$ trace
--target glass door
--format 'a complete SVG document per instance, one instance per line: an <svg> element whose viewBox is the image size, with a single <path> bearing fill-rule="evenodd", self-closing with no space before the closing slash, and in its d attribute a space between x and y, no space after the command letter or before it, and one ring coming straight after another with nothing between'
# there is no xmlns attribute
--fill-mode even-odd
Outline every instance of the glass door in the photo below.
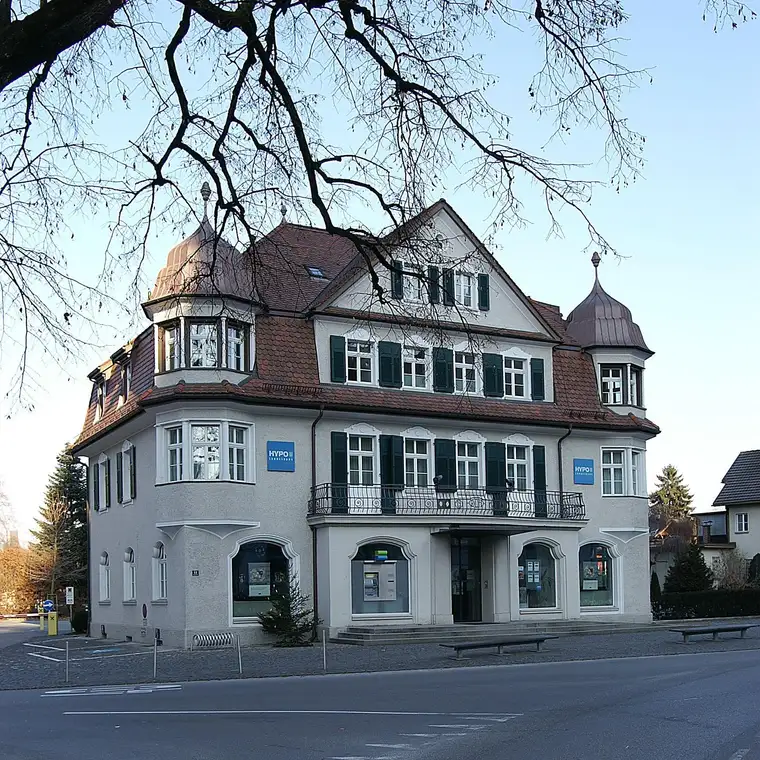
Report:
<svg viewBox="0 0 760 760"><path fill-rule="evenodd" d="M480 539L475 537L452 537L451 548L452 606L453 622L478 622L482 620L481 588L481 554Z"/></svg>

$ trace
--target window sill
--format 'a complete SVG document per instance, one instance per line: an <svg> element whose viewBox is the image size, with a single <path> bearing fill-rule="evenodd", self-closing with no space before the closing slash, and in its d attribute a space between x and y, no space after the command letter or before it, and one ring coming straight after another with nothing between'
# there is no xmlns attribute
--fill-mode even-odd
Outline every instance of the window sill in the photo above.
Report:
<svg viewBox="0 0 760 760"><path fill-rule="evenodd" d="M351 618L353 620L360 620L364 621L371 620L413 620L414 617L412 613L392 612L394 613L352 613Z"/></svg>
<svg viewBox="0 0 760 760"><path fill-rule="evenodd" d="M253 618L240 618L232 620L232 626L244 626L253 627L261 629L262 627L258 617Z"/></svg>
<svg viewBox="0 0 760 760"><path fill-rule="evenodd" d="M599 607L587 606L588 607L580 606L580 615L587 614L603 613L606 614L616 614L621 612L620 608L616 606L597 606Z"/></svg>
<svg viewBox="0 0 760 760"><path fill-rule="evenodd" d="M154 599L156 600L151 600L151 606L167 606L168 604L168 600L166 599Z"/></svg>
<svg viewBox="0 0 760 760"><path fill-rule="evenodd" d="M218 371L222 370L239 374L242 376L249 376L254 370L241 370L224 366L198 367L186 366L182 366L169 370L161 370L154 372L154 376L158 376L169 375L187 370L192 371L206 371Z"/></svg>
<svg viewBox="0 0 760 760"><path fill-rule="evenodd" d="M187 484L208 485L230 484L234 484L242 486L252 486L256 484L254 481L242 481L226 479L222 480L196 480L185 479L177 481L156 482L155 485L157 487L183 485Z"/></svg>
<svg viewBox="0 0 760 760"><path fill-rule="evenodd" d="M133 505L134 501L131 497L130 499L122 501L121 504L122 507Z"/></svg>
<svg viewBox="0 0 760 760"><path fill-rule="evenodd" d="M109 606L111 605L111 601L109 600L102 600L98 602L99 606Z"/></svg>
<svg viewBox="0 0 760 760"><path fill-rule="evenodd" d="M554 614L560 614L564 611L560 608L556 607L550 608L523 608L519 609L519 614L523 615Z"/></svg>
<svg viewBox="0 0 760 760"><path fill-rule="evenodd" d="M123 606L136 606L137 604L136 598L131 600L123 600L123 603L122 601Z"/></svg>

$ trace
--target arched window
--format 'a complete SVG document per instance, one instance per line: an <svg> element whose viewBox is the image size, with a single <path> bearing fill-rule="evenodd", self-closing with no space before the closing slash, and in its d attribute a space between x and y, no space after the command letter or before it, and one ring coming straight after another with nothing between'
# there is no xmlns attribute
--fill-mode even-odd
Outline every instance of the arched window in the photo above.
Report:
<svg viewBox="0 0 760 760"><path fill-rule="evenodd" d="M99 602L106 602L110 601L110 570L109 557L108 553L104 551L100 556L99 565Z"/></svg>
<svg viewBox="0 0 760 760"><path fill-rule="evenodd" d="M550 548L546 545L539 543L530 543L525 546L518 560L518 573L519 605L521 609L544 608L552 608L557 606L556 587L556 564Z"/></svg>
<svg viewBox="0 0 760 760"><path fill-rule="evenodd" d="M124 585L123 594L123 601L136 601L136 575L135 556L131 546L125 550L124 556L123 581Z"/></svg>
<svg viewBox="0 0 760 760"><path fill-rule="evenodd" d="M409 563L398 545L387 543L370 543L360 547L351 562L352 612L356 614L375 614L406 613L410 612L409 597Z"/></svg>
<svg viewBox="0 0 760 760"><path fill-rule="evenodd" d="M613 606L613 561L606 546L595 544L588 544L580 548L579 555L580 605L586 607Z"/></svg>
<svg viewBox="0 0 760 760"><path fill-rule="evenodd" d="M162 601L167 599L167 562L164 544L158 541L153 548L152 565L152 597L154 601Z"/></svg>
<svg viewBox="0 0 760 760"><path fill-rule="evenodd" d="M280 545L262 541L242 544L237 554L232 560L232 578L233 618L238 620L255 619L260 614L271 609L272 594L286 592L289 584L289 563Z"/></svg>

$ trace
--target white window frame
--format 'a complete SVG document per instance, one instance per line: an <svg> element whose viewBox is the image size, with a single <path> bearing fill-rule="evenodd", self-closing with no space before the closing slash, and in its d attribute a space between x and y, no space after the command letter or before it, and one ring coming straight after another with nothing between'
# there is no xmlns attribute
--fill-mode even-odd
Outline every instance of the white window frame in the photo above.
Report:
<svg viewBox="0 0 760 760"><path fill-rule="evenodd" d="M108 486L110 489L111 484L106 476L108 465L108 456L103 452L98 458L97 465L99 469L98 477L99 485L99 512L105 512L110 508L109 505L110 499L106 500L107 488Z"/></svg>
<svg viewBox="0 0 760 760"><path fill-rule="evenodd" d="M470 351L456 350L453 351L454 381L454 393L463 395L476 394L479 392L478 383L478 378L479 372L477 356L474 352ZM466 377L466 373L470 368L473 374L472 389L467 388L469 381ZM457 358L460 354L462 357L471 356L473 360L471 364L464 361L458 363ZM458 383L457 372L460 368L462 372L461 384L462 388L458 388Z"/></svg>
<svg viewBox="0 0 760 760"><path fill-rule="evenodd" d="M106 389L106 379L101 379L96 382L96 400L94 421L97 422L104 416L105 411Z"/></svg>
<svg viewBox="0 0 760 760"><path fill-rule="evenodd" d="M120 378L119 376L120 386L119 405L124 404L127 400L131 391L132 379L132 373L131 360L128 359L121 364L120 365Z"/></svg>
<svg viewBox="0 0 760 760"><path fill-rule="evenodd" d="M248 458L247 454L249 430L247 426L230 423L227 426L227 438L228 470L229 480L237 482L247 482ZM233 440L233 430L236 434L242 431L242 441ZM238 477L240 468L242 464L242 477Z"/></svg>
<svg viewBox="0 0 760 760"><path fill-rule="evenodd" d="M406 437L404 440L404 480L406 488L424 488L432 486L431 454L433 447L433 443L431 439L427 438L418 438ZM425 462L425 475L426 483L422 485L419 484L420 474L420 462ZM416 451L418 443L426 443L426 454L421 454ZM409 470L407 462L412 462L413 483L408 483ZM414 451L411 452L407 450L407 444L413 444Z"/></svg>
<svg viewBox="0 0 760 760"><path fill-rule="evenodd" d="M165 428L165 436L166 438L165 447L167 459L166 462L166 482L180 482L185 479L185 464L184 449L186 437L182 425L172 425ZM172 434L175 430L178 431L177 441L172 443ZM171 477L172 466L176 467L178 477ZM171 452L177 452L175 464L173 466Z"/></svg>
<svg viewBox="0 0 760 760"><path fill-rule="evenodd" d="M132 502L131 487L131 480L132 470L134 466L134 448L130 441L125 441L122 445L121 449L122 457L122 505L128 504Z"/></svg>
<svg viewBox="0 0 760 760"><path fill-rule="evenodd" d="M152 561L152 602L165 602L168 598L168 569L165 545L163 542L159 542L153 546Z"/></svg>
<svg viewBox="0 0 760 760"><path fill-rule="evenodd" d="M181 360L182 356L181 345L182 347L182 327L181 323L173 323L170 325L162 327L161 339L163 344L163 366L159 369L163 372L173 371L180 368L182 364ZM171 341L168 339L172 337Z"/></svg>
<svg viewBox="0 0 760 760"><path fill-rule="evenodd" d="M469 440L456 440L457 489L468 490L479 489L483 487L483 465L482 461L484 448L481 442ZM477 480L476 484L472 485L471 480L472 476L469 465L476 462L477 468L477 472L475 476ZM465 485L460 484L460 462L466 463L464 478L465 476ZM476 452L475 456L470 455L468 447L474 446ZM463 457L460 453L460 446L464 446L467 453Z"/></svg>
<svg viewBox="0 0 760 760"><path fill-rule="evenodd" d="M402 387L407 390L420 391L430 390L431 386L430 380L432 373L431 369L432 351L430 347L425 345L405 344L402 349ZM407 385L406 380L407 374L405 370L405 364L411 363L412 374L411 372L412 385ZM419 373L416 371L422 364L424 373L422 377L424 384L420 386L416 385L416 381L419 377ZM424 359L419 359L414 357L415 352L425 351Z"/></svg>
<svg viewBox="0 0 760 760"><path fill-rule="evenodd" d="M222 479L222 471L223 449L226 445L222 438L223 431L221 423L199 423L195 422L190 425L189 458L190 468L190 479L196 481L217 482ZM202 429L209 431L216 428L217 436L215 440L195 440L195 431ZM205 450L204 458L201 464L201 476L196 476L195 453L196 448ZM217 476L215 477L207 476L215 463ZM210 456L212 449L216 449L217 461L213 462Z"/></svg>
<svg viewBox="0 0 760 760"><path fill-rule="evenodd" d="M102 604L110 603L111 597L110 570L110 559L107 551L101 553L99 564L99 602Z"/></svg>
<svg viewBox="0 0 760 760"><path fill-rule="evenodd" d="M522 357L507 355L503 355L503 367L504 397L508 398L523 399L528 399L528 379L529 375L528 368L529 359ZM516 386L515 379L519 375L522 379L522 393L518 395L515 391ZM521 362L522 368L518 369L513 366L508 367L507 363ZM508 374L510 378L509 384L512 390L511 392L507 392L508 383L507 378Z"/></svg>
<svg viewBox="0 0 760 760"><path fill-rule="evenodd" d="M125 603L136 602L136 560L134 551L130 546L124 551L123 570L123 600Z"/></svg>
<svg viewBox="0 0 760 760"><path fill-rule="evenodd" d="M425 301L425 284L422 276L423 270L421 265L403 261L400 261L396 263L402 269L403 295L404 301L419 302Z"/></svg>
<svg viewBox="0 0 760 760"><path fill-rule="evenodd" d="M532 448L530 444L522 443L506 442L506 464L507 480L513 480L514 491L524 491L531 490L532 483L531 474L531 470ZM522 478L518 475L518 468L523 466L525 467L524 484L523 488L520 487ZM525 453L525 458L516 457L517 449L524 449Z"/></svg>
<svg viewBox="0 0 760 760"><path fill-rule="evenodd" d="M235 321L232 322L226 321L224 326L225 342L225 366L234 371L247 371L246 362L246 346L245 325ZM238 331L240 335L232 340L230 335L231 331ZM231 352L236 346L239 350L239 357L236 351L234 355ZM230 359L235 359L234 363ZM236 366L239 360L239 366Z"/></svg>
<svg viewBox="0 0 760 760"><path fill-rule="evenodd" d="M347 458L348 468L347 477L349 487L368 487L376 484L376 479L379 480L378 463L379 450L378 439L377 435L358 433L349 433L347 443ZM369 460L372 464L372 480L368 483L364 482L364 473L367 472L363 467L365 460ZM351 478L352 472L351 461L352 457L357 459L358 468L356 470L359 478L359 482L352 482ZM362 449L362 440L367 440L371 441L371 450ZM356 439L358 444L358 449L351 449L352 439Z"/></svg>
<svg viewBox="0 0 760 760"><path fill-rule="evenodd" d="M361 339L360 338L346 338L346 380L347 384L363 385L375 385L377 360L376 362L375 352L376 348L374 342L370 340ZM369 372L370 376L368 380L362 378L362 374L368 370L361 368L361 359L369 359ZM350 359L355 359L356 365L353 369L350 365ZM350 375L351 371L356 373L356 379L351 379ZM360 346L367 346L369 350L365 351L361 350ZM350 344L355 344L356 347L352 349Z"/></svg>
<svg viewBox="0 0 760 760"><path fill-rule="evenodd" d="M606 446L601 448L600 459L601 480L600 489L603 497L628 497L632 496L643 497L647 495L646 488L646 451L642 448L627 446ZM604 475L606 469L612 468L616 469L622 467L623 476L622 493L611 492L606 494ZM622 453L622 463L604 464L605 454L611 452ZM614 483L614 478L609 482Z"/></svg>
<svg viewBox="0 0 760 760"><path fill-rule="evenodd" d="M735 515L735 534L745 534L749 533L749 512L737 512Z"/></svg>
<svg viewBox="0 0 760 760"><path fill-rule="evenodd" d="M602 365L600 368L601 400L604 405L623 405L625 402L625 388L626 376L625 367L621 365ZM605 373L612 373L614 372L619 373L619 378L610 375L605 379ZM617 391L615 389L615 383L619 383L619 387ZM619 393L619 400L615 400L617 393ZM608 386L605 391L605 384Z"/></svg>
<svg viewBox="0 0 760 760"><path fill-rule="evenodd" d="M624 448L619 448L607 447L602 449L601 464L602 496L623 496L627 495L626 461L626 453ZM610 485L610 492L605 492L605 472L608 469L611 473L609 481ZM620 491L615 493L615 485L616 481L615 474L619 469L620 475ZM610 454L610 462L605 462L605 455ZM615 461L617 455L619 455L620 462Z"/></svg>
<svg viewBox="0 0 760 760"><path fill-rule="evenodd" d="M643 406L642 390L643 380L643 369L637 365L628 365L628 404L635 407L642 408Z"/></svg>
<svg viewBox="0 0 760 760"><path fill-rule="evenodd" d="M464 308L473 309L477 307L477 278L473 273L466 270L457 270L455 273L455 291L454 298L456 303ZM465 295L467 294L465 288L465 279L469 284L469 303L466 302Z"/></svg>
<svg viewBox="0 0 760 760"><path fill-rule="evenodd" d="M157 436L156 457L156 485L185 482L202 483L230 482L242 484L254 484L256 480L255 455L255 426L252 420L236 416L196 417L177 419L167 414L165 420L160 417L156 425ZM194 469L192 459L193 443L191 433L193 426L210 426L219 426L220 430L219 448L220 452L220 478L211 480L194 478ZM244 457L245 480L231 479L229 475L230 454L229 433L230 427L244 429ZM174 448L180 451L183 465L181 476L178 480L169 480L169 448ZM169 431L177 428L181 430L181 442L172 447L169 444ZM183 410L178 410L171 415L180 415Z"/></svg>
<svg viewBox="0 0 760 760"><path fill-rule="evenodd" d="M220 350L221 352L219 329L219 321L194 320L190 319L188 327L189 332L187 366L191 369L219 368L220 364ZM204 327L205 335L193 336L193 330ZM202 364L193 364L194 352L199 354ZM197 353L193 347L194 340L197 345ZM208 362L213 352L213 362Z"/></svg>

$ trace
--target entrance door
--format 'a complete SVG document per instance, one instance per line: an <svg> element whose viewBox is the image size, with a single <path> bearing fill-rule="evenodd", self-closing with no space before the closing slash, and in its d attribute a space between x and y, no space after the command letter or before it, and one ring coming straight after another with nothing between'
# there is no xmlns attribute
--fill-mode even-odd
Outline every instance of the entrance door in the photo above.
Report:
<svg viewBox="0 0 760 760"><path fill-rule="evenodd" d="M451 550L452 596L452 609L454 622L479 622L482 618L481 591L481 554L480 539L473 537L452 537Z"/></svg>

